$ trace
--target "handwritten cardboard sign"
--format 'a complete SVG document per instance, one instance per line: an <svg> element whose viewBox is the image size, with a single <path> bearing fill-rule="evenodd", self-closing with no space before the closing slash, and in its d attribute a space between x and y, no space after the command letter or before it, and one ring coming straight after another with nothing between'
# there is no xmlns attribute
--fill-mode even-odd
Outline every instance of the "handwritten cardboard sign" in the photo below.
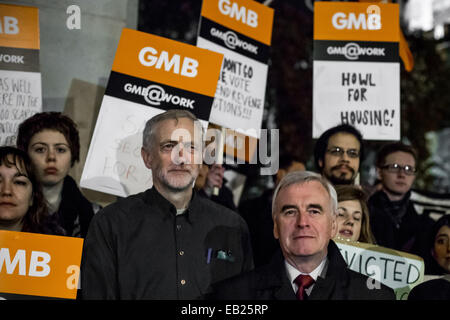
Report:
<svg viewBox="0 0 450 320"><path fill-rule="evenodd" d="M144 191L152 186L151 171L146 168L141 157L142 133L146 123L151 117L170 109L185 109L196 115L204 127L207 127L223 56L218 53L157 36L125 28L122 33L103 100L97 120L80 183L82 187L124 197Z"/></svg>
<svg viewBox="0 0 450 320"><path fill-rule="evenodd" d="M416 285L422 282L424 278L424 264L423 259L418 256L371 244L356 242L350 242L343 240L338 240L334 239L344 259L351 270L355 271L368 276L380 282L393 289L396 294L397 300L406 300L410 290Z"/></svg>
<svg viewBox="0 0 450 320"><path fill-rule="evenodd" d="M259 129L261 128L264 106L269 54L271 39L274 10L255 1L233 0L204 0L201 12L201 19L196 46L225 54L224 58L210 119L211 123L234 130L237 134L231 134L240 139L239 134L259 139ZM232 155L237 154L245 154L245 150L239 151L238 147L233 148L229 146L225 153ZM247 154L245 161L252 157ZM252 146L257 142L251 142Z"/></svg>
<svg viewBox="0 0 450 320"><path fill-rule="evenodd" d="M0 231L0 297L5 293L72 299L76 299L83 242L81 238L46 235L22 232Z"/></svg>
<svg viewBox="0 0 450 320"><path fill-rule="evenodd" d="M41 75L39 71L39 51L40 47L39 38L39 20L37 8L21 6L0 4L0 145L15 145L18 126L22 121L35 114L42 111Z"/></svg>
<svg viewBox="0 0 450 320"><path fill-rule="evenodd" d="M313 137L316 138L329 128L342 123L347 123L353 125L360 130L365 140L400 140L400 101L399 26L399 9L397 4L315 2L314 19L314 55L313 78Z"/></svg>

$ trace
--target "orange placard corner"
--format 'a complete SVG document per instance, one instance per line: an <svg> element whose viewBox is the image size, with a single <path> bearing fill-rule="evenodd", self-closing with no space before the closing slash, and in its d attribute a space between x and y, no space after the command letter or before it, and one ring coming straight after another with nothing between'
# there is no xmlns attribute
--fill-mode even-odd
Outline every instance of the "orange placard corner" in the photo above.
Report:
<svg viewBox="0 0 450 320"><path fill-rule="evenodd" d="M83 243L83 239L79 238L38 234L22 232L0 231L0 292L24 295L70 299L76 298Z"/></svg>
<svg viewBox="0 0 450 320"><path fill-rule="evenodd" d="M39 24L38 8L25 6L0 4L0 22L1 26L0 33L0 46L7 47L30 49L40 49Z"/></svg>

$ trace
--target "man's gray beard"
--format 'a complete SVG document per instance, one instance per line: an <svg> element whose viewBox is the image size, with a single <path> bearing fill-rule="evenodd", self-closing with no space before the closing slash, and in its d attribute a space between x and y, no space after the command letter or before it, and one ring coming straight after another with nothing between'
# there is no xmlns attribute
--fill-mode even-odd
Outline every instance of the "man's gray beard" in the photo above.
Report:
<svg viewBox="0 0 450 320"><path fill-rule="evenodd" d="M190 182L184 186L175 186L171 185L166 177L161 173L160 174L159 179L166 188L172 192L177 193L183 192L193 187L196 178L192 177L191 178Z"/></svg>

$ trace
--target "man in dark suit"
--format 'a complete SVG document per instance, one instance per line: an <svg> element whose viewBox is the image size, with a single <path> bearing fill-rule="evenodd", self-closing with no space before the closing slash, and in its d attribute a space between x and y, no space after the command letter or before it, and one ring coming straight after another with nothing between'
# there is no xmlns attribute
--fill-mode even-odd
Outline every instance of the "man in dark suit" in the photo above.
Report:
<svg viewBox="0 0 450 320"><path fill-rule="evenodd" d="M337 201L337 195L331 184L324 178L316 173L305 171L298 171L287 174L281 181L275 190L272 208L272 215L274 222L274 237L279 240L281 250L274 256L270 264L220 283L216 286L211 298L216 299L242 299L249 300L272 299L286 300L295 299L304 300L341 299L396 299L393 290L366 276L353 271L348 268L337 246L331 239L335 236L337 229L336 221Z"/></svg>

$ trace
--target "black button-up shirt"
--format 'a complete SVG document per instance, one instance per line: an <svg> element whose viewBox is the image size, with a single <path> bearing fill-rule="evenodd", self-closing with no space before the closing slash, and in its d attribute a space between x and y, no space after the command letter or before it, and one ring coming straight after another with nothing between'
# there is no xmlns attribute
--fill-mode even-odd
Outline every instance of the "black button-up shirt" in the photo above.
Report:
<svg viewBox="0 0 450 320"><path fill-rule="evenodd" d="M84 244L81 277L81 287L82 297L88 299L193 299L200 298L208 292L211 284L254 268L247 226L238 214L207 199L194 195L187 210L182 215L176 215L176 208L153 188L142 193L122 199L108 206L95 215L92 221Z"/></svg>

